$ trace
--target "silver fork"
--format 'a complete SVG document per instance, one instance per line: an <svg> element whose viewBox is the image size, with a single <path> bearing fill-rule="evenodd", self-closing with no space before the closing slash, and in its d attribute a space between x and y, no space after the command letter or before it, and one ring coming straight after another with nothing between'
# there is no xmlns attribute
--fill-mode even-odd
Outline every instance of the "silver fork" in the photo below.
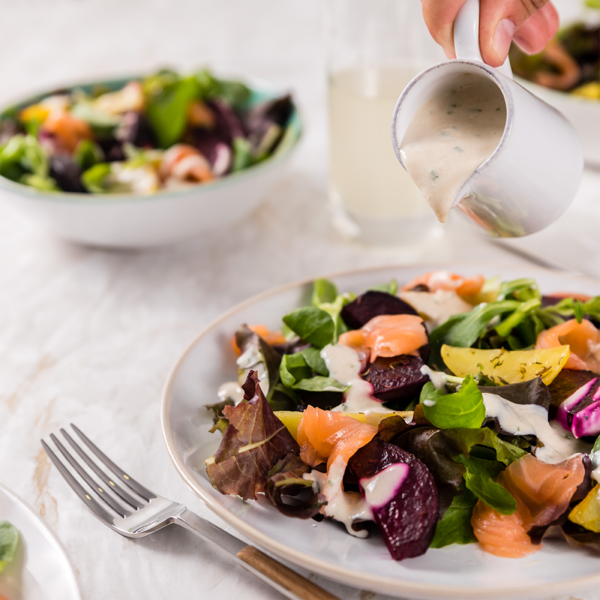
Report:
<svg viewBox="0 0 600 600"><path fill-rule="evenodd" d="M107 474L80 444L62 427L60 431L74 453L70 452L55 434L50 435L51 440L73 469L89 487L89 492L84 488L46 442L41 440L42 445L51 460L71 487L98 519L111 529L126 537L137 538L151 534L171 524L179 525L200 537L217 545L234 557L241 566L291 600L339 600L338 598L268 556L256 548L245 543L190 511L183 505L155 494L137 482L111 460L72 423L71 428L89 450L111 474ZM100 504L91 496L90 491L101 500ZM88 472L94 472L96 479Z"/></svg>

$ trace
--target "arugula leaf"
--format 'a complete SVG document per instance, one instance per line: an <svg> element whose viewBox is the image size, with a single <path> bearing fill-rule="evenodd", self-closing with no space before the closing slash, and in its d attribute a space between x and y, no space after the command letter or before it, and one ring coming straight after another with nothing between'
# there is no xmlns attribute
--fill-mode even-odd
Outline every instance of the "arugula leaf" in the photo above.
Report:
<svg viewBox="0 0 600 600"><path fill-rule="evenodd" d="M458 392L451 394L444 394L442 390L436 390L431 382L426 383L421 392L420 399L425 416L429 422L441 429L461 428L476 429L481 427L486 415L482 394L479 390L472 376L467 376Z"/></svg>
<svg viewBox="0 0 600 600"><path fill-rule="evenodd" d="M501 283L498 300L513 299L523 302L533 299L541 299L541 295L539 289L535 280L531 278L523 278L515 280Z"/></svg>
<svg viewBox="0 0 600 600"><path fill-rule="evenodd" d="M143 83L147 104L146 112L160 148L167 148L178 142L182 136L186 127L188 106L198 95L198 83L195 77L181 78L178 74L171 71L162 71L154 75L146 78Z"/></svg>
<svg viewBox="0 0 600 600"><path fill-rule="evenodd" d="M517 505L516 501L510 493L504 487L492 480L505 468L499 462L481 459L474 456L466 458L463 454L454 460L465 466L467 470L464 476L465 486L474 494L489 506L501 514L506 515L511 515L516 511Z"/></svg>
<svg viewBox="0 0 600 600"><path fill-rule="evenodd" d="M478 499L470 490L464 489L460 494L454 497L451 504L444 514L443 518L438 522L433 540L430 546L432 548L441 548L453 543L462 544L467 544L477 542L471 523L471 519L474 507Z"/></svg>
<svg viewBox="0 0 600 600"><path fill-rule="evenodd" d="M0 573L2 573L5 567L15 559L19 541L19 534L16 528L7 521L0 521Z"/></svg>
<svg viewBox="0 0 600 600"><path fill-rule="evenodd" d="M541 305L541 301L539 299L535 298L522 303L514 312L498 325L495 328L496 332L503 337L508 337L512 330L525 320L536 309Z"/></svg>
<svg viewBox="0 0 600 600"><path fill-rule="evenodd" d="M329 344L334 342L335 330L336 328L333 319L329 313L317 307L302 307L294 311L283 317L283 322L303 340L312 344L319 349L324 347Z"/></svg>

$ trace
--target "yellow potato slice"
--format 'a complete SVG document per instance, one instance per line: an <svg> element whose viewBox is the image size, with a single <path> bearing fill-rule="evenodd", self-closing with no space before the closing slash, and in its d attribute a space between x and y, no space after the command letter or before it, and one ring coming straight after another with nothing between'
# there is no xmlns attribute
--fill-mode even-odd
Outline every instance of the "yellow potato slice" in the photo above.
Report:
<svg viewBox="0 0 600 600"><path fill-rule="evenodd" d="M584 500L574 508L569 516L569 520L595 533L600 533L600 486L596 485L588 494Z"/></svg>
<svg viewBox="0 0 600 600"><path fill-rule="evenodd" d="M400 416L406 419L411 418L413 414L410 410L390 413L377 413L373 412L367 413L343 413L361 422L370 424L377 427L383 419L393 416ZM289 411L275 411L276 418L277 416L296 440L297 438L298 426L303 416L303 412Z"/></svg>
<svg viewBox="0 0 600 600"><path fill-rule="evenodd" d="M513 351L508 351L503 349L487 350L468 348L462 348L442 345L441 354L445 364L455 375L462 377L469 375L476 375L481 371L488 377L500 384L518 383L540 377L547 386L552 382L565 365L569 357L570 349L568 345L563 345L555 348Z"/></svg>

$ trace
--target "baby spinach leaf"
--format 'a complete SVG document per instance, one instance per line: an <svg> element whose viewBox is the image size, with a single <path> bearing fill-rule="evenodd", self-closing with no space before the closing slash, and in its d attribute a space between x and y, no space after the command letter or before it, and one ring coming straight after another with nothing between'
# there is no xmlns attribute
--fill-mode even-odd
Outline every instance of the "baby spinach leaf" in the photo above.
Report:
<svg viewBox="0 0 600 600"><path fill-rule="evenodd" d="M288 387L294 387L296 383L306 378L310 378L312 374L312 369L308 366L302 353L283 355L279 369L280 378L283 384Z"/></svg>
<svg viewBox="0 0 600 600"><path fill-rule="evenodd" d="M179 141L183 134L186 126L188 105L198 96L198 83L194 77L181 78L178 74L168 71L163 71L146 79L143 84L147 102L146 112L160 148L168 148Z"/></svg>
<svg viewBox="0 0 600 600"><path fill-rule="evenodd" d="M484 446L496 450L496 459L507 466L527 453L520 448L499 438L496 432L486 427L478 429L466 429L462 428L452 429L447 429L442 432L444 436L452 440L452 441L464 456L470 456L471 449L475 446Z"/></svg>
<svg viewBox="0 0 600 600"><path fill-rule="evenodd" d="M517 505L516 501L510 493L502 486L493 480L505 467L497 461L484 460L473 456L467 458L462 455L456 458L456 461L465 466L467 470L464 476L465 485L474 494L489 506L501 514L506 515L511 515L516 511Z"/></svg>
<svg viewBox="0 0 600 600"><path fill-rule="evenodd" d="M329 377L316 376L311 378L302 380L294 385L294 389L298 389L311 392L327 392L336 391L343 392L347 390L348 386L342 384L336 380Z"/></svg>
<svg viewBox="0 0 600 600"><path fill-rule="evenodd" d="M301 353L305 360L307 365L320 375L326 376L330 375L328 369L324 360L321 356L320 350L312 346L311 346L301 351Z"/></svg>
<svg viewBox="0 0 600 600"><path fill-rule="evenodd" d="M433 384L429 381L422 389L420 399L425 416L429 422L441 429L461 428L474 429L480 428L485 418L485 408L482 395L472 377L468 376L458 392L451 394L445 394L440 390L436 390Z"/></svg>
<svg viewBox="0 0 600 600"><path fill-rule="evenodd" d="M334 342L335 326L334 321L329 313L316 307L302 307L294 311L283 317L283 322L302 339L320 349L329 344Z"/></svg>
<svg viewBox="0 0 600 600"><path fill-rule="evenodd" d="M438 522L433 540L430 547L435 548L441 548L453 543L462 544L467 544L477 542L471 523L471 519L474 507L478 499L470 490L464 489L460 494L454 497L451 504L446 511L442 519Z"/></svg>
<svg viewBox="0 0 600 600"><path fill-rule="evenodd" d="M378 291L387 293L392 295L396 295L398 288L398 284L396 279L392 279L388 284L381 284L370 287L368 291Z"/></svg>
<svg viewBox="0 0 600 600"><path fill-rule="evenodd" d="M19 534L16 528L7 521L0 521L0 573L2 573L5 567L14 560L16 554L19 541Z"/></svg>
<svg viewBox="0 0 600 600"><path fill-rule="evenodd" d="M318 279L313 282L312 304L317 307L324 303L331 303L335 301L338 295L337 288L331 281L324 279Z"/></svg>

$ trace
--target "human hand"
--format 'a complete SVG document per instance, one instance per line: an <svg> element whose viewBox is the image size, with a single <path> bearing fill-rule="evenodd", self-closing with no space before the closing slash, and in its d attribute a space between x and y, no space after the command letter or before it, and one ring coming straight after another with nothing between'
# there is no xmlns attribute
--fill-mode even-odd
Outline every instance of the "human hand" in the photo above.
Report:
<svg viewBox="0 0 600 600"><path fill-rule="evenodd" d="M480 47L483 59L489 66L498 67L505 62L512 39L525 53L534 54L542 51L550 39L556 34L559 24L558 14L552 3L547 0L480 0L480 20L479 31ZM453 25L459 10L467 0L422 0L424 18L431 35L443 48L448 58L455 58L453 34Z"/></svg>

